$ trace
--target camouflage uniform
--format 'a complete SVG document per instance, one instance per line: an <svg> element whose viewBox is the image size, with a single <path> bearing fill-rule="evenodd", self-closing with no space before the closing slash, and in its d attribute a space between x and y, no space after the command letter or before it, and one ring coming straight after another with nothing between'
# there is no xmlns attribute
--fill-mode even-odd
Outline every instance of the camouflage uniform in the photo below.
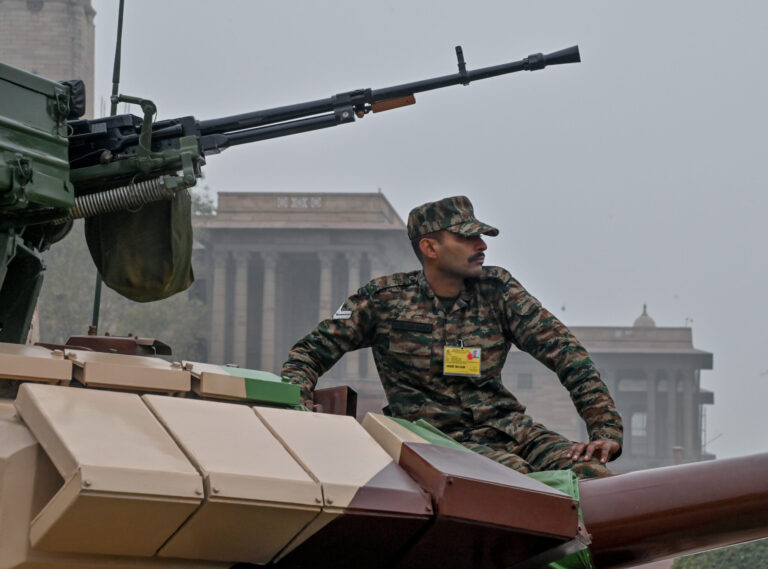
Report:
<svg viewBox="0 0 768 569"><path fill-rule="evenodd" d="M556 372L586 424L591 439L622 440L622 423L612 400L589 355L568 329L502 268L484 266L481 277L468 279L451 309L446 310L429 285L422 270L375 278L347 300L332 318L323 321L293 347L281 373L302 387L302 396L309 400L318 378L348 351L371 346L377 368L389 402L387 412L412 421L421 417L471 449L520 471L572 469L581 477L607 475L607 469L596 460L575 462L563 457L573 443L530 419L521 403L502 385L501 372L512 343ZM461 345L481 348L481 377L443 375L443 347ZM461 222L489 235L493 228L477 222L472 214L471 222ZM433 225L416 217L415 224L428 229Z"/></svg>

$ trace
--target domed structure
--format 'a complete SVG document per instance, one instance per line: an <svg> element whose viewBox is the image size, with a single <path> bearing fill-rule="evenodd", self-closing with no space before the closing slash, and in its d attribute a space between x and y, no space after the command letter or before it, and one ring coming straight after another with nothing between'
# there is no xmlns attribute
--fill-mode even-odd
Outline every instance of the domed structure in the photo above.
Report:
<svg viewBox="0 0 768 569"><path fill-rule="evenodd" d="M647 314L647 306L648 305L644 304L642 313L635 321L633 325L634 327L643 328L652 328L656 327L655 321Z"/></svg>

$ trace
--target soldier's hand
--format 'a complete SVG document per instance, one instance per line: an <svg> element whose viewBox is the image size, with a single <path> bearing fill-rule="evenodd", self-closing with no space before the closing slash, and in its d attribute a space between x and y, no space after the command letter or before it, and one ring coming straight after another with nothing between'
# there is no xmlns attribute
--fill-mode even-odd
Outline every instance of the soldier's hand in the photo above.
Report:
<svg viewBox="0 0 768 569"><path fill-rule="evenodd" d="M619 443L613 440L607 439L602 439L586 443L575 443L565 457L575 461L580 459L589 460L594 456L599 457L599 461L603 464L607 463L620 449Z"/></svg>
<svg viewBox="0 0 768 569"><path fill-rule="evenodd" d="M310 400L301 400L301 404L307 411L312 412L322 413L324 409L321 404L317 404Z"/></svg>

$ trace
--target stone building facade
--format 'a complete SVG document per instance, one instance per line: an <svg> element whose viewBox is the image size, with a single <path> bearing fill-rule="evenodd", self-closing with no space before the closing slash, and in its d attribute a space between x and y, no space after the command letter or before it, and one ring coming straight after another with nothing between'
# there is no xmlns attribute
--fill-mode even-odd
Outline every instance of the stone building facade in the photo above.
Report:
<svg viewBox="0 0 768 569"><path fill-rule="evenodd" d="M85 117L93 117L94 51L94 11L89 0L0 0L0 61L7 64L52 80L82 79L86 85L87 107Z"/></svg>
<svg viewBox="0 0 768 569"><path fill-rule="evenodd" d="M701 388L700 371L712 369L713 354L693 347L692 328L657 327L644 308L632 327L570 327L574 333L590 352L622 415L625 429L623 454L612 466L613 471L622 472L714 458L703 450L704 405L713 404L714 394ZM503 376L504 383L527 407L530 414L538 421L574 440L585 440L586 430L567 393L554 374L525 353L513 349L509 355Z"/></svg>

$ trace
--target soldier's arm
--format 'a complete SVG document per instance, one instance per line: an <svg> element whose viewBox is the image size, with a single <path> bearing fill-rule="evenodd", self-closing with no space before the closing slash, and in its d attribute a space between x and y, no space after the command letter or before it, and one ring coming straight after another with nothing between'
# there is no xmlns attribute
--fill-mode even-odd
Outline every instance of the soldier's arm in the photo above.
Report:
<svg viewBox="0 0 768 569"><path fill-rule="evenodd" d="M319 377L334 365L346 352L369 346L374 328L375 312L371 296L365 289L361 289L358 293L348 298L332 317L322 321L308 334L294 345L289 354L288 359L283 365L282 375L301 387L301 400L305 403L312 401L312 393Z"/></svg>
<svg viewBox="0 0 768 569"><path fill-rule="evenodd" d="M623 436L622 422L613 400L594 363L586 350L565 325L546 309L513 278L509 278L504 284L504 308L510 339L521 349L529 353L548 368L556 373L560 381L569 392L576 409L585 422L591 441L606 439L616 441L620 447L614 457L618 457Z"/></svg>

